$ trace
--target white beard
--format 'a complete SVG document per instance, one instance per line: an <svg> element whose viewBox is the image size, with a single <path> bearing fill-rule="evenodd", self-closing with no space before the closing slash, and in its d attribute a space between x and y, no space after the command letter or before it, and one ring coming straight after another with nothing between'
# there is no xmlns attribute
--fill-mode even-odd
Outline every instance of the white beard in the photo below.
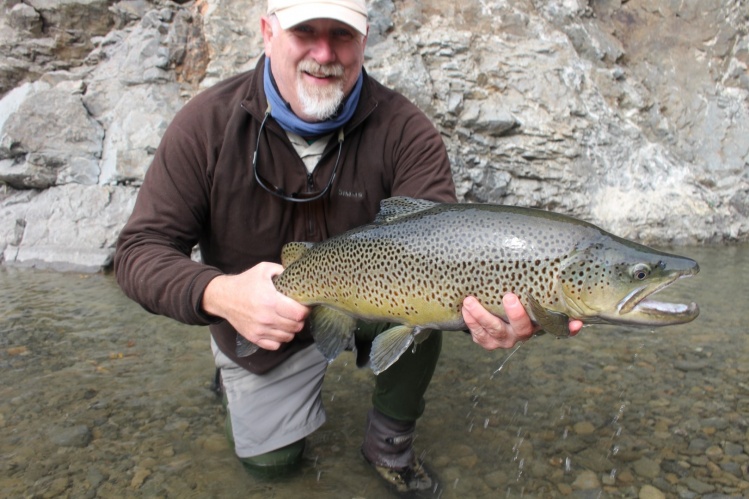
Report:
<svg viewBox="0 0 749 499"><path fill-rule="evenodd" d="M339 78L343 76L343 67L339 65L322 66L310 60L300 62L298 68L297 93L304 114L318 121L323 121L333 116L340 106L344 99L343 80L339 79L336 84L324 86L306 85L303 80L301 73L306 72L316 75L334 76Z"/></svg>

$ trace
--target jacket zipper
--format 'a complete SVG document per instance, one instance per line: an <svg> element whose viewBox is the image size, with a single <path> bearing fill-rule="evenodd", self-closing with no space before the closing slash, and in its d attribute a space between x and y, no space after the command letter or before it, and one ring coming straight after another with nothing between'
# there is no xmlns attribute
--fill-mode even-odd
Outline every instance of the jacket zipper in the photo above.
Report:
<svg viewBox="0 0 749 499"><path fill-rule="evenodd" d="M304 212L306 213L305 217L307 221L307 232L310 237L314 237L315 233L314 213L310 206L304 206ZM312 173L306 172L307 188L308 192L312 192L314 189L314 181ZM244 102L240 102L240 107L246 112L256 119L259 119L246 107ZM320 158L321 162L329 151L324 151Z"/></svg>
<svg viewBox="0 0 749 499"><path fill-rule="evenodd" d="M310 207L308 205L307 210L307 231L309 236L314 236L314 226L313 213ZM307 171L307 191L312 192L314 188L313 174Z"/></svg>

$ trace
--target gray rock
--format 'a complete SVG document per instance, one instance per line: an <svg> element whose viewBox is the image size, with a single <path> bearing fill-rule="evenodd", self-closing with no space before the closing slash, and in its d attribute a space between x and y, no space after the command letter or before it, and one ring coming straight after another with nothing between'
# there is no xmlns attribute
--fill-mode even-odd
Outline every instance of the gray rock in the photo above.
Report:
<svg viewBox="0 0 749 499"><path fill-rule="evenodd" d="M744 452L744 446L741 444L733 442L724 442L724 451L727 456L741 456Z"/></svg>
<svg viewBox="0 0 749 499"><path fill-rule="evenodd" d="M108 266L111 262L118 233L132 209L137 191L126 187L103 187L70 184L49 189L36 196L26 197L19 195L8 196L2 203L5 227L0 231L9 241L4 252L4 264L9 265L71 271L94 272ZM98 246L91 245L91 241L98 241Z"/></svg>
<svg viewBox="0 0 749 499"><path fill-rule="evenodd" d="M686 478L681 481L690 490L699 494L706 494L715 490L715 486L709 484L690 476Z"/></svg>
<svg viewBox="0 0 749 499"><path fill-rule="evenodd" d="M40 35L42 31L42 19L39 13L34 8L27 4L23 3L18 3L10 9L8 21L10 26L16 29L27 32L36 36Z"/></svg>
<svg viewBox="0 0 749 499"><path fill-rule="evenodd" d="M53 429L49 433L50 441L55 445L62 447L86 447L91 441L93 437L89 429L86 425L77 425L70 427Z"/></svg>
<svg viewBox="0 0 749 499"><path fill-rule="evenodd" d="M92 467L88 469L86 475L86 479L92 488L95 489L103 482L108 478L96 467Z"/></svg>
<svg viewBox="0 0 749 499"><path fill-rule="evenodd" d="M688 451L691 453L698 453L700 454L707 450L707 448L712 444L709 440L702 438L695 438L689 441Z"/></svg>
<svg viewBox="0 0 749 499"><path fill-rule="evenodd" d="M508 111L502 108L501 104L497 102L472 100L465 102L463 112L460 117L462 125L480 133L486 133L492 136L500 136L520 125L519 121Z"/></svg>
<svg viewBox="0 0 749 499"><path fill-rule="evenodd" d="M660 467L659 463L651 459L647 458L641 458L633 463L633 468L636 474L642 477L647 478L653 478L657 477L660 473Z"/></svg>
<svg viewBox="0 0 749 499"><path fill-rule="evenodd" d="M104 132L100 124L91 118L83 105L78 86L65 82L53 87L43 82L26 85L8 95L0 104L1 108L12 110L0 124L0 181L17 188L31 188L42 189L66 183L92 185L98 182L98 161L101 155L101 144Z"/></svg>
<svg viewBox="0 0 749 499"><path fill-rule="evenodd" d="M742 29L745 13L737 1L721 0L707 6L656 0L646 7L636 2L467 3L380 0L370 3L372 28L365 64L372 75L403 93L429 114L444 137L453 164L458 196L463 200L534 206L576 215L620 235L648 243L671 244L749 240L749 76L749 39ZM83 259L105 266L111 257L112 235L123 225L133 198L113 194L112 187L139 185L167 124L190 96L226 77L251 68L263 51L259 20L266 4L232 0L165 4L143 0L64 0L12 2L0 25L0 180L6 187L0 210L9 216L0 222L0 247L5 263L78 267ZM42 222L28 213L60 213L54 233L79 230L82 224L70 218L82 210L87 225L102 227L75 233L75 244L67 237L32 237ZM59 195L67 185L92 187L74 210ZM674 367L685 372L705 370L709 365L699 360L678 362ZM13 190L58 190L56 195L24 197ZM103 205L95 189L112 198L104 216L91 215Z"/></svg>
<svg viewBox="0 0 749 499"><path fill-rule="evenodd" d="M705 369L709 367L709 361L705 360L678 360L674 362L674 368L684 372L696 371L700 371Z"/></svg>
<svg viewBox="0 0 749 499"><path fill-rule="evenodd" d="M738 463L732 462L725 462L720 465L721 469L726 472L741 479L742 475L741 467Z"/></svg>

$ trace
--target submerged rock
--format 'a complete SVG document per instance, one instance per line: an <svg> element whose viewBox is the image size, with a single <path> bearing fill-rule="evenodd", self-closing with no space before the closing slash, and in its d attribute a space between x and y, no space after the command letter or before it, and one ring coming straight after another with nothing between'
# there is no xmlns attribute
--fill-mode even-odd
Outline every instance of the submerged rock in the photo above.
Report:
<svg viewBox="0 0 749 499"><path fill-rule="evenodd" d="M56 428L50 431L49 434L50 441L55 445L62 447L86 447L91 441L93 437L89 428L85 425L76 425L76 426L61 428Z"/></svg>

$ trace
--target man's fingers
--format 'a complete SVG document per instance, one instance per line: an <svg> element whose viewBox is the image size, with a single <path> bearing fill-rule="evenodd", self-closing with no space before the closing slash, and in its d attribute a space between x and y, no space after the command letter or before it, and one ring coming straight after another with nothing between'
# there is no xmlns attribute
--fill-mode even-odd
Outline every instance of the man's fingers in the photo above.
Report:
<svg viewBox="0 0 749 499"><path fill-rule="evenodd" d="M274 340L261 339L263 340L258 340L255 344L259 347L265 350L278 350L283 342L273 341Z"/></svg>
<svg viewBox="0 0 749 499"><path fill-rule="evenodd" d="M478 302L475 297L469 296L464 300L463 305L463 316L467 327L472 330L481 327L475 314L480 311Z"/></svg>
<svg viewBox="0 0 749 499"><path fill-rule="evenodd" d="M518 339L528 339L532 334L534 329L530 319L518 297L512 293L507 293L502 300L506 315L509 323Z"/></svg>
<svg viewBox="0 0 749 499"><path fill-rule="evenodd" d="M494 315L483 307L475 297L469 296L463 301L463 320L470 331L474 341L486 349L490 350L498 348L510 348L519 342L526 341L541 327L534 325L516 294L506 293L502 300L507 322ZM574 320L569 323L570 335L574 336L581 328L583 324L578 320Z"/></svg>
<svg viewBox="0 0 749 499"><path fill-rule="evenodd" d="M570 336L574 336L580 332L583 326L583 322L579 320L573 320L569 322L570 334Z"/></svg>
<svg viewBox="0 0 749 499"><path fill-rule="evenodd" d="M294 300L280 293L279 293L275 308L276 314L280 317L294 322L299 323L303 326L303 322L309 314L310 308L300 304Z"/></svg>

